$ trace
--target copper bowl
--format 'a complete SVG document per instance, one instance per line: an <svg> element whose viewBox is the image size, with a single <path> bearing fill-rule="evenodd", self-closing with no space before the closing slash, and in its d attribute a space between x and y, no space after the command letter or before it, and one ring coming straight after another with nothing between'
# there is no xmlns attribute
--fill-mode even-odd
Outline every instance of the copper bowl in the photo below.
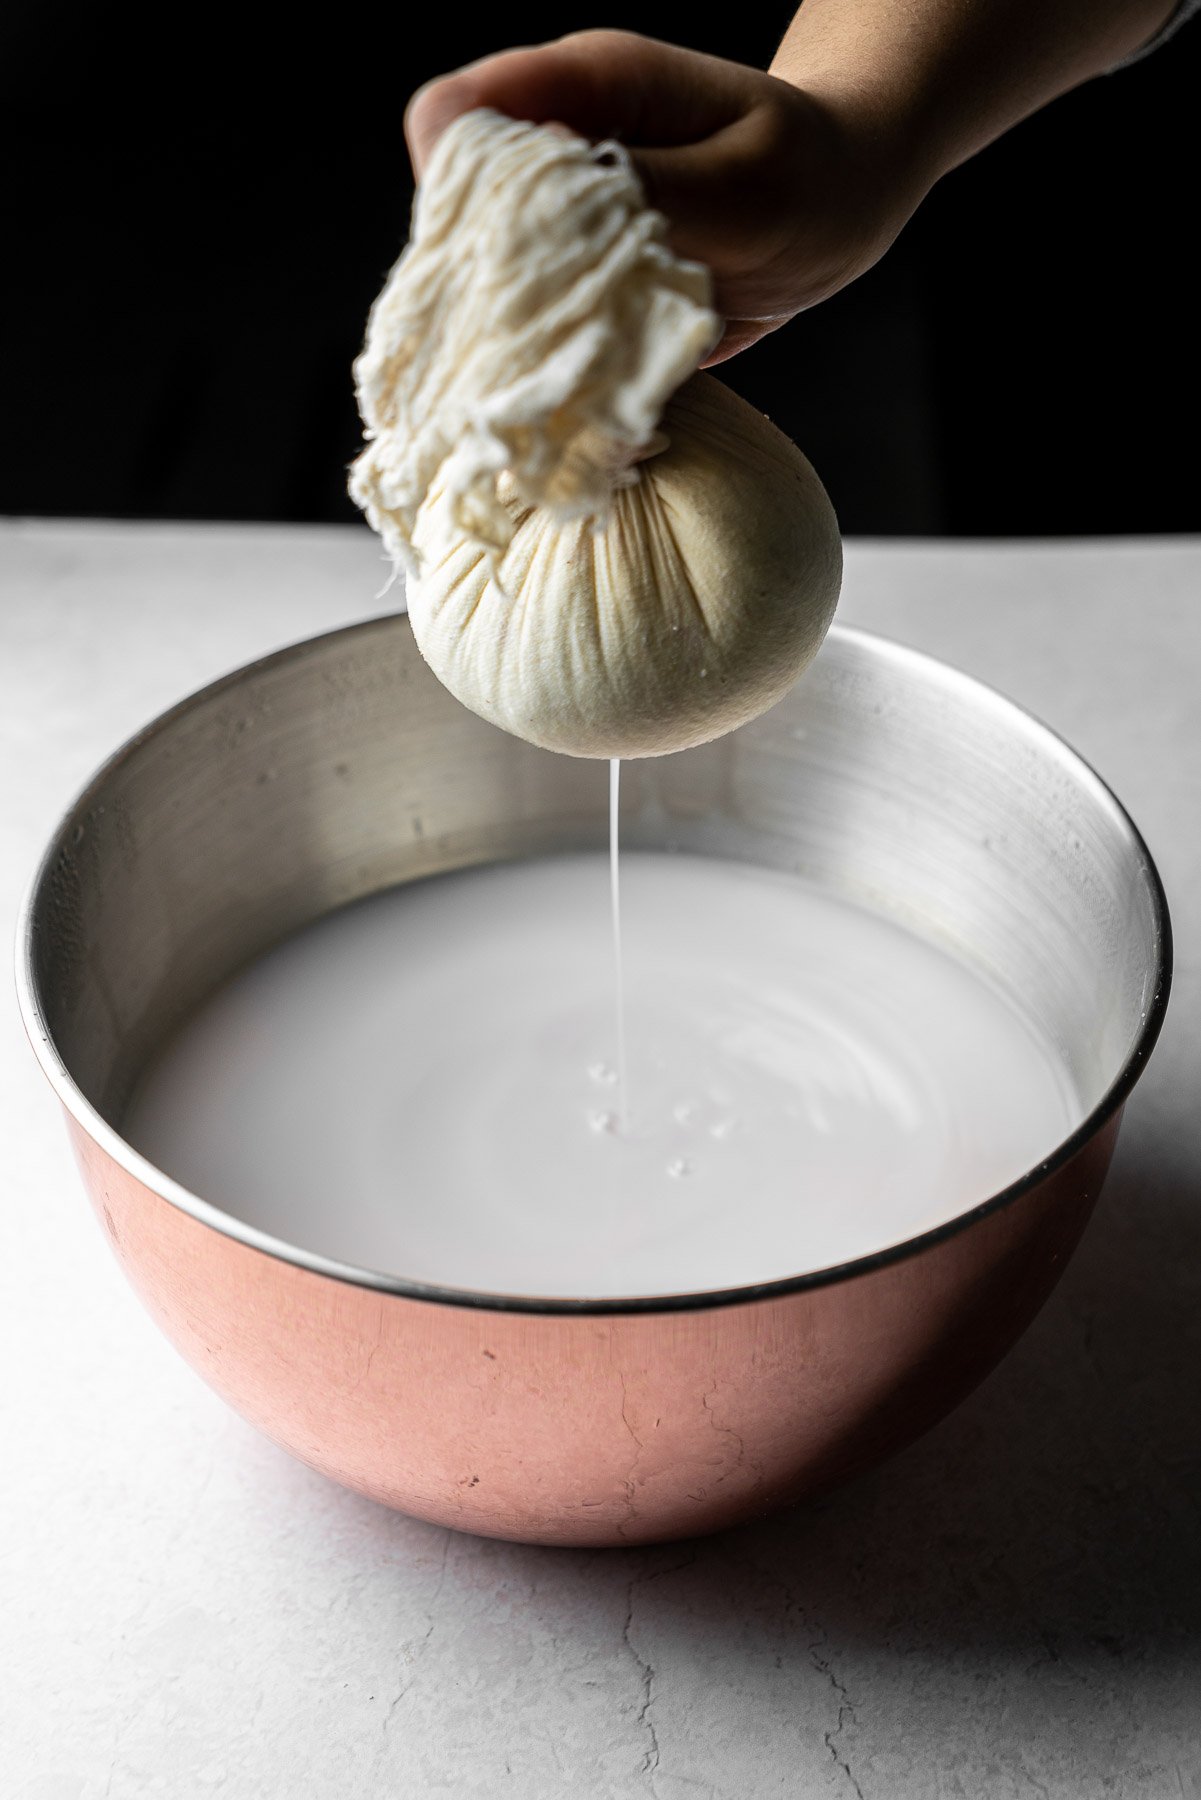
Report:
<svg viewBox="0 0 1201 1800"><path fill-rule="evenodd" d="M394 884L487 861L605 844L604 768L529 748L464 711L426 671L404 618L393 616L301 643L216 682L152 723L106 763L66 815L35 878L22 921L17 974L27 1031L61 1102L90 1196L119 1262L152 1315L195 1370L249 1420L311 1466L392 1507L471 1532L549 1544L631 1544L712 1532L846 1479L913 1439L969 1392L1013 1343L1050 1293L1092 1210L1114 1146L1123 1104L1157 1038L1168 993L1171 936L1162 886L1139 834L1113 795L1065 744L1011 703L960 673L887 641L836 628L809 676L765 718L710 747L626 768L623 803L625 841L734 856L794 871L892 915L960 952L1020 999L1069 1062L1088 1108L1086 1121L1023 1179L942 1227L870 1258L749 1288L604 1302L443 1290L338 1263L257 1231L169 1179L122 1141L121 1117L138 1076L170 1030L238 966L328 910Z"/></svg>

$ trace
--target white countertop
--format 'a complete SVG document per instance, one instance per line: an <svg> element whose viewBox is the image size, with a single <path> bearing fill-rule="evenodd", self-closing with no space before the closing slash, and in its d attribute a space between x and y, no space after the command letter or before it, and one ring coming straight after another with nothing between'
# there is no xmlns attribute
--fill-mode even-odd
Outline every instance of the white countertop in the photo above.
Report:
<svg viewBox="0 0 1201 1800"><path fill-rule="evenodd" d="M0 1013L0 1134L4 1155L0 1410L0 1793L4 1800L378 1800L443 1794L454 1800L725 1800L860 1795L862 1800L1195 1799L1201 1776L1201 539L1052 545L852 544L841 616L929 649L998 685L1062 731L1116 789L1147 837L1168 889L1177 937L1176 986L1160 1046L1132 1101L1107 1194L1063 1283L1007 1362L948 1421L892 1463L823 1502L711 1540L640 1551L552 1551L473 1539L409 1520L336 1488L257 1436L196 1379L142 1314L90 1217L57 1113L8 1000ZM0 913L8 937L17 900L58 814L97 762L138 725L209 678L278 645L387 608L377 546L364 529L43 524L0 526Z"/></svg>

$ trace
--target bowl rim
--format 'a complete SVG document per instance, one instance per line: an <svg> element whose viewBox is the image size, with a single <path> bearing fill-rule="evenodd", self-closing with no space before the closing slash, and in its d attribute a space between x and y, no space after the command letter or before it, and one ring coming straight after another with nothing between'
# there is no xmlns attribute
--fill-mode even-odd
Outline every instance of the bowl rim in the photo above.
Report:
<svg viewBox="0 0 1201 1800"><path fill-rule="evenodd" d="M1040 741L1115 820L1128 841L1150 893L1155 937L1154 985L1141 1026L1116 1077L1082 1122L1039 1163L977 1205L911 1238L824 1268L732 1288L600 1298L517 1294L444 1286L367 1269L313 1252L247 1224L178 1183L132 1147L82 1093L58 1051L41 1004L35 969L35 912L40 893L72 820L114 769L183 714L252 674L309 654L317 645L407 622L405 614L392 611L309 636L239 666L190 693L137 730L99 765L68 805L48 841L22 899L17 919L15 975L19 1008L35 1056L66 1112L98 1147L145 1188L200 1223L260 1253L329 1279L404 1299L478 1311L557 1316L685 1313L774 1300L854 1279L919 1255L1018 1201L1070 1162L1122 1108L1158 1041L1172 983L1173 941L1167 898L1156 863L1130 813L1095 769L1058 731L998 689L938 657L880 633L842 624L831 625L829 637L859 645L886 662L917 670L952 691L965 691Z"/></svg>

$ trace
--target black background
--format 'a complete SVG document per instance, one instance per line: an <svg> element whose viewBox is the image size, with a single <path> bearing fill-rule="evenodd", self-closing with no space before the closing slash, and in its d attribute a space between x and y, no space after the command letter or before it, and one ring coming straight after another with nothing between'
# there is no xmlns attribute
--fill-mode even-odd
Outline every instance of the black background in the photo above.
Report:
<svg viewBox="0 0 1201 1800"><path fill-rule="evenodd" d="M493 49L592 24L621 25L764 65L790 16L786 6L706 24L681 6L577 15L543 7L479 17L460 8L388 9L359 5L289 16L246 9L114 17L97 8L17 8L6 13L0 63L8 270L0 284L4 340L0 509L8 513L332 521L356 516L344 495L344 471L359 438L349 373L370 302L405 238L412 185L400 127L406 98L426 77ZM1067 96L942 182L882 265L729 366L724 376L777 420L813 457L849 532L1000 535L1196 530L1196 396L1196 123L1201 27L1193 24L1154 56Z"/></svg>

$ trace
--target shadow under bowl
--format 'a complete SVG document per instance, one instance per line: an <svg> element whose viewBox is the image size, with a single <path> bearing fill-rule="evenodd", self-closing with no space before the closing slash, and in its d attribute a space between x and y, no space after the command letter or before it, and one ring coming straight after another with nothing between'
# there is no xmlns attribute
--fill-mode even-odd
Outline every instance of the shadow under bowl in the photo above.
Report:
<svg viewBox="0 0 1201 1800"><path fill-rule="evenodd" d="M1124 1101L1154 1044L1168 997L1171 937L1162 886L1138 831L1105 785L1060 739L1007 700L957 671L885 640L836 627L812 670L782 704L732 737L623 771L623 843L690 850L792 871L937 941L1010 993L1063 1059L1083 1099L1085 1120L1037 1169L941 1228L847 1265L738 1290L601 1301L442 1290L342 1264L264 1234L168 1179L122 1139L121 1120L139 1078L169 1034L235 970L332 909L405 881L504 859L605 846L608 796L597 765L541 752L465 712L425 669L405 618L391 616L295 645L212 684L146 727L100 770L63 819L35 878L21 923L17 981L30 1040L61 1101L91 1199L119 1262L152 1316L196 1371L245 1417L309 1465L392 1507L471 1532L549 1544L636 1544L717 1531L855 1475L915 1438L969 1392L1010 1347L1051 1291L1091 1212L1112 1153Z"/></svg>

